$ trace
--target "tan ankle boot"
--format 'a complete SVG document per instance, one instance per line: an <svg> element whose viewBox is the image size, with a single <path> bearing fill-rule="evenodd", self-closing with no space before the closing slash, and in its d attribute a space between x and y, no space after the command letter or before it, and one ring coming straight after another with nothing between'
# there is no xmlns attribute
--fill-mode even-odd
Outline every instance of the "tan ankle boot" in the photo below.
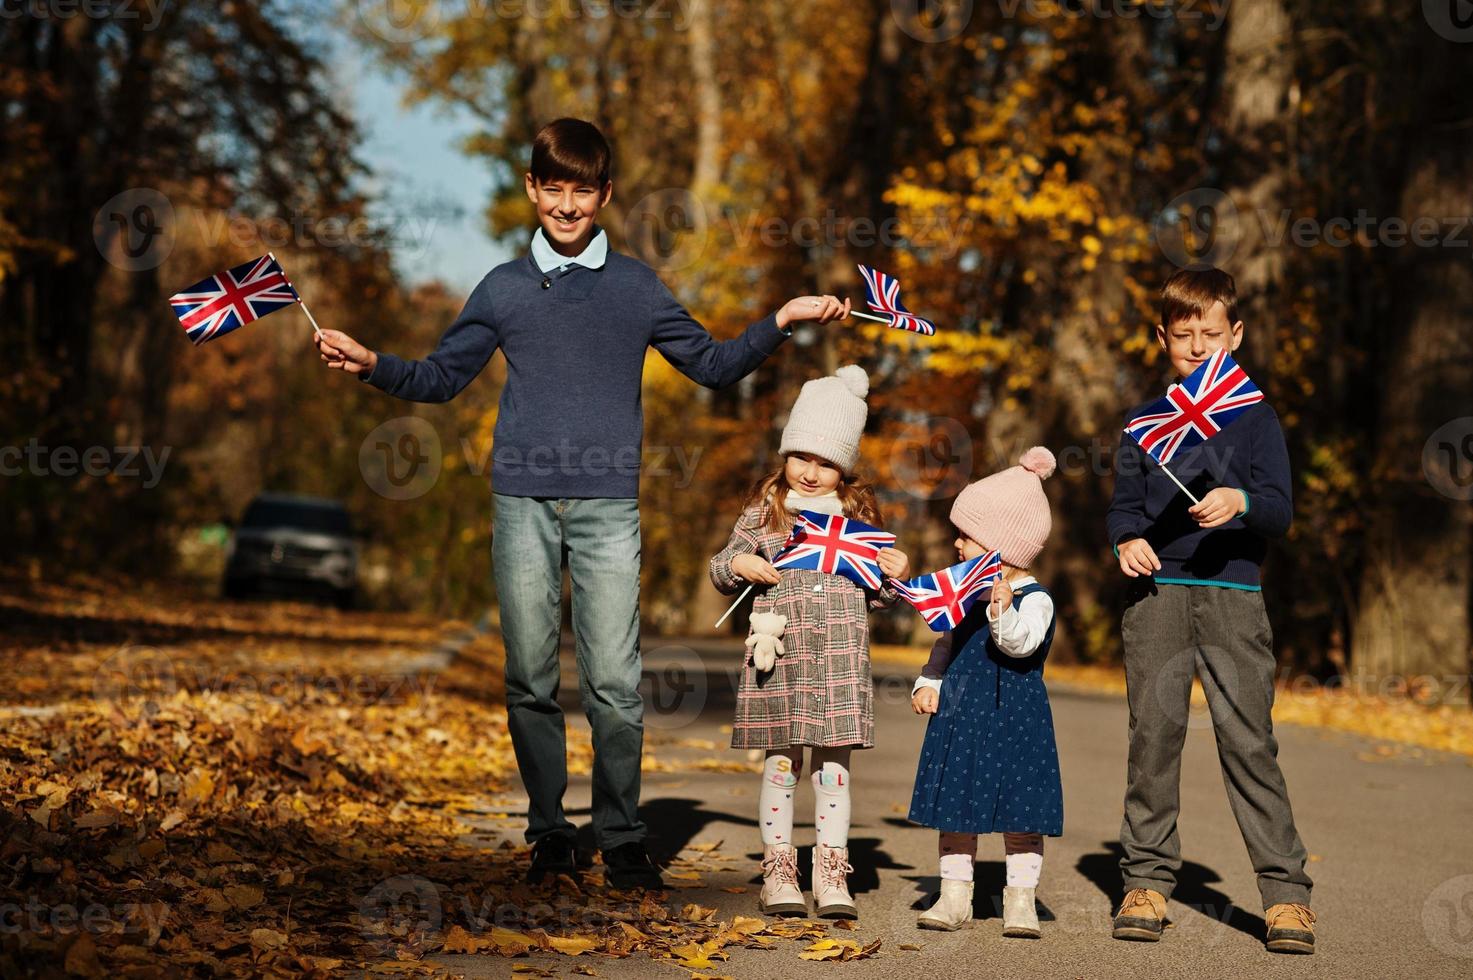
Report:
<svg viewBox="0 0 1473 980"><path fill-rule="evenodd" d="M919 915L917 922L918 928L948 931L958 930L972 919L974 888L974 882L954 879L942 879L940 895L936 903Z"/></svg>
<svg viewBox="0 0 1473 980"><path fill-rule="evenodd" d="M808 905L799 886L795 849L789 843L772 846L765 846L762 867L764 882L759 898L759 911L766 915L793 916L808 916Z"/></svg>
<svg viewBox="0 0 1473 980"><path fill-rule="evenodd" d="M819 918L840 919L857 919L857 909L848 888L847 875L854 870L847 860L848 849L828 847L820 844L814 847L813 886L816 914Z"/></svg>

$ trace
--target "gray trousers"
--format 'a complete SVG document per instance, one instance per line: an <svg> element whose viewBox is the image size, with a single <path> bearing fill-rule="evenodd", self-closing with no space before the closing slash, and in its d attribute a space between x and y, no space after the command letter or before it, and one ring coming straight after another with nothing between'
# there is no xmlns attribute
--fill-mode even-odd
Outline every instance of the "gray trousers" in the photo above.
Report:
<svg viewBox="0 0 1473 980"><path fill-rule="evenodd" d="M641 538L637 499L546 499L494 495L493 562L505 646L508 722L520 774L529 798L527 841L533 843L551 834L573 834L576 830L563 811L563 796L568 782L565 720L559 704L562 562L566 553L572 588L572 618L581 701L593 733L592 823L596 842L601 850L644 839L648 830L638 815L643 735L639 617Z"/></svg>
<svg viewBox="0 0 1473 980"><path fill-rule="evenodd" d="M1255 871L1264 908L1283 902L1308 904L1312 883L1305 870L1307 855L1295 826L1285 782L1277 761L1278 745L1271 726L1275 665L1271 630L1261 592L1220 587L1159 584L1148 580L1133 588L1122 622L1130 720L1127 788L1121 834L1121 868L1126 890L1144 886L1170 897L1182 864L1177 824L1182 750L1188 728L1204 724L1189 715L1192 675L1199 674L1206 695L1227 794Z"/></svg>

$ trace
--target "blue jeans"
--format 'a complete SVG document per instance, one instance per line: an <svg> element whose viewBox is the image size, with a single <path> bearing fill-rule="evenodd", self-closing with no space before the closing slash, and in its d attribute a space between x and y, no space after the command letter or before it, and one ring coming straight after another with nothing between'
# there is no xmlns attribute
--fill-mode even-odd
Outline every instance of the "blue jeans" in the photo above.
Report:
<svg viewBox="0 0 1473 980"><path fill-rule="evenodd" d="M506 680L509 727L521 776L529 797L528 843L553 834L572 834L576 830L564 814L562 800L567 784L566 730L563 712L557 701L560 683L561 563L566 554L572 583L572 615L581 701L593 732L592 823L598 847L604 850L646 837L646 826L638 819L643 731L639 634L640 526L637 499L547 499L494 494L493 563L507 657Z"/></svg>

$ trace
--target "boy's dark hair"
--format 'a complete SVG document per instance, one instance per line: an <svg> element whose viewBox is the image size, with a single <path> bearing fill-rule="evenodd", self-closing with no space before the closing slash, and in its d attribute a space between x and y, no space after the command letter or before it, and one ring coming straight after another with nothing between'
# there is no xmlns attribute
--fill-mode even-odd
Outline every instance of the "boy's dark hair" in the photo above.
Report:
<svg viewBox="0 0 1473 980"><path fill-rule="evenodd" d="M536 135L533 142L530 173L539 184L554 181L571 181L601 188L609 182L612 155L608 142L595 124L580 119L564 117L547 124Z"/></svg>
<svg viewBox="0 0 1473 980"><path fill-rule="evenodd" d="M1203 317L1217 301L1223 303L1229 325L1237 322L1237 301L1235 281L1231 275L1214 267L1201 266L1182 269L1171 276L1164 285L1161 292L1160 324L1169 328L1173 322Z"/></svg>

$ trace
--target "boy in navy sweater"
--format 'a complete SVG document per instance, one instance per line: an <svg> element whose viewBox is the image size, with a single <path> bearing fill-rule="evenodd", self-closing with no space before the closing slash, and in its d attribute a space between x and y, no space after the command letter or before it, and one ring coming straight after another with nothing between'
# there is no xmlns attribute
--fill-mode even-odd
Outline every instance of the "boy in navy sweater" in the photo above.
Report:
<svg viewBox="0 0 1473 980"><path fill-rule="evenodd" d="M402 399L425 402L447 402L473 380L498 349L507 357L507 374L494 435L491 482L494 490L493 562L507 655L506 676L509 726L529 805L528 842L534 846L528 881L574 872L574 831L561 806L567 783L565 721L558 703L561 567L565 553L572 581L572 608L580 691L594 738L592 825L613 888L664 886L645 848L646 827L637 814L643 734L639 638L640 525L637 502L643 431L640 383L646 350L652 346L684 374L706 387L723 388L746 376L781 345L797 320L826 323L849 315L849 304L829 296L798 296L730 341L718 342L688 314L650 267L612 250L595 218L612 197L610 148L597 127L578 119L559 119L542 128L534 141L526 189L540 220L528 253L490 270L427 358L416 361L370 350L340 331L326 330L316 341L324 362Z"/></svg>
<svg viewBox="0 0 1473 980"><path fill-rule="evenodd" d="M1282 430L1271 406L1259 401L1211 439L1172 459L1171 470L1201 501L1195 506L1128 435L1122 435L1107 530L1123 573L1134 580L1122 624L1130 719L1128 781L1121 836L1125 898L1113 922L1117 939L1156 941L1162 936L1166 906L1182 863L1177 827L1181 754L1187 729L1193 673L1200 675L1207 697L1230 803L1254 866L1265 911L1268 950L1312 954L1314 937L1305 849L1296 830L1272 729L1275 659L1259 578L1269 539L1286 535L1292 519L1291 474ZM1244 324L1237 319L1235 285L1230 275L1214 268L1177 271L1164 286L1157 340L1181 380L1221 348L1238 349Z"/></svg>

